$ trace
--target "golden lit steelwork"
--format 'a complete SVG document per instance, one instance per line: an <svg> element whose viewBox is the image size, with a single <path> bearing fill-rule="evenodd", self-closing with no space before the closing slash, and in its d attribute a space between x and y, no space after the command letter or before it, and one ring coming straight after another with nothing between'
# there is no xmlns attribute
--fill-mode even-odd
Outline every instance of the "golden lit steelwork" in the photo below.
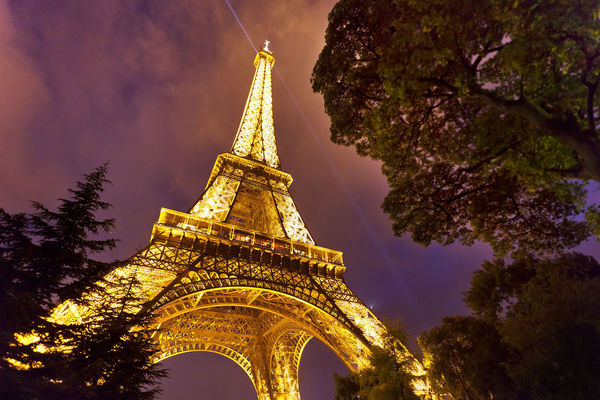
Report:
<svg viewBox="0 0 600 400"><path fill-rule="evenodd" d="M256 161L263 162L272 167L277 168L279 164L275 142L272 107L271 76L271 70L274 64L274 58L268 50L268 40L264 48L258 52L254 62L256 69L250 93L248 97L242 118L232 149L233 154L244 157L249 156Z"/></svg>
<svg viewBox="0 0 600 400"><path fill-rule="evenodd" d="M345 269L341 252L317 246L301 218L288 190L292 180L291 175L280 170L274 136L271 95L271 72L274 56L266 47L257 53L254 64L256 72L231 153L219 155L202 196L187 214L162 208L148 245L106 277L108 282L118 282L128 277L135 277L144 283L138 294L141 300L138 311L152 313L157 331L155 338L160 351L159 360L189 351L208 351L226 356L243 368L253 383L260 400L299 399L298 370L301 354L308 340L315 337L331 348L353 372L369 366L369 355L373 346L385 347L388 339L386 328L347 286L343 278ZM414 377L412 384L417 395L430 396L423 367L402 345L397 355ZM66 322L84 319L88 311L65 302L53 315L56 320Z"/></svg>

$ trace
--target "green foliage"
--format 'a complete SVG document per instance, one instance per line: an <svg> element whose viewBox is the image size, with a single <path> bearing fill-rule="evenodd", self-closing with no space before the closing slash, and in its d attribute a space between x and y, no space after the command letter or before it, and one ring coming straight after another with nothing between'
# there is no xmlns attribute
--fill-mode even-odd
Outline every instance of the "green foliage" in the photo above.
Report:
<svg viewBox="0 0 600 400"><path fill-rule="evenodd" d="M425 2L417 0L340 0L330 13L325 46L313 70L312 88L324 96L326 112L330 115L332 141L355 146L359 154L383 161L383 170L391 188L382 206L392 219L396 235L410 232L416 242L427 245L434 241L447 245L457 240L468 245L479 239L490 243L498 254L507 254L518 247L536 251L570 248L598 231L597 213L591 212L587 222L577 217L586 208L586 181L600 181L600 146L596 121L600 108L597 90L600 74L600 22L597 18L600 0L559 0L542 2L531 0L434 0Z"/></svg>
<svg viewBox="0 0 600 400"><path fill-rule="evenodd" d="M399 322L390 323L389 335L384 349L378 348L374 349L370 359L371 367L357 373L352 373L344 378L335 373L333 375L336 388L335 400L341 400L419 400L411 389L410 382L413 376L405 372L405 363L399 360L400 346L405 343L407 337L403 327Z"/></svg>
<svg viewBox="0 0 600 400"><path fill-rule="evenodd" d="M482 270L476 272L465 300L475 313L472 317L446 317L440 326L432 329L419 337L419 342L427 357L429 378L443 391L464 399L489 399L491 395L503 399L587 399L600 398L600 264L591 257L574 253L562 255L554 259L543 259L521 254L509 265L502 259L484 263Z"/></svg>
<svg viewBox="0 0 600 400"><path fill-rule="evenodd" d="M376 349L370 359L372 367L357 373L342 377L334 373L334 379L336 386L335 400L353 400L357 399L366 400L417 400L420 398L415 395L411 388L410 383L412 376L404 372L403 364L399 362L393 353L385 350Z"/></svg>
<svg viewBox="0 0 600 400"><path fill-rule="evenodd" d="M334 372L333 375L334 382L336 387L335 400L354 400L358 399L359 393L361 389L361 379L359 374L351 374L345 377L343 377Z"/></svg>
<svg viewBox="0 0 600 400"><path fill-rule="evenodd" d="M508 360L510 355L499 334L493 325L483 320L474 317L453 316L444 318L441 325L419 336L419 344L427 355L426 364L428 375L433 386L443 393L450 393L456 399L490 399L492 394L493 398L506 399L516 399L518 394L514 388L513 384L503 366Z"/></svg>
<svg viewBox="0 0 600 400"><path fill-rule="evenodd" d="M139 282L129 279L119 282L106 282L101 278L115 266L95 259L91 256L115 247L116 240L105 237L114 225L113 219L98 219L96 214L111 207L99 198L108 182L106 177L107 169L105 164L89 174L71 190L69 199L59 199L58 210L51 211L39 203L34 203L35 214L10 214L0 209L0 268L3 278L0 283L0 398L23 399L152 399L158 392L155 384L166 373L151 362L154 350L145 318L131 313L128 306L138 301L132 293ZM68 300L90 307L93 313L85 322L71 325L52 323L47 318L55 307ZM15 333L27 334L34 331L40 340L26 345L16 339ZM86 304L84 293L100 295L104 304ZM13 368L15 362L33 367L24 370ZM40 345L56 350L43 352L35 350ZM56 351L57 345L72 349Z"/></svg>

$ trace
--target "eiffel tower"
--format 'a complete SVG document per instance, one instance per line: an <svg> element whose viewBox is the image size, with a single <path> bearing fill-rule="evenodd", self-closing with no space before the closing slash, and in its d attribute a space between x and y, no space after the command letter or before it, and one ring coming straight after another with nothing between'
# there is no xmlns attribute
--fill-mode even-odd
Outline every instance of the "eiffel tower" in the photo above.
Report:
<svg viewBox="0 0 600 400"><path fill-rule="evenodd" d="M374 346L386 347L388 335L385 327L349 288L344 281L345 268L341 252L317 246L304 223L288 190L292 180L291 174L281 170L275 141L272 106L271 72L275 60L266 41L253 63L256 69L241 121L230 152L218 155L202 196L186 213L162 208L149 244L111 273L113 277L134 276L144 284L139 293L158 330L155 337L159 352L158 361L186 352L204 351L222 354L237 363L249 376L260 400L300 399L298 377L300 359L305 345L313 337L323 342L354 372L369 367L369 356ZM422 366L403 345L396 355L413 377L411 384L416 394L427 397L429 389ZM85 311L68 302L56 311L55 318L62 322L85 317Z"/></svg>

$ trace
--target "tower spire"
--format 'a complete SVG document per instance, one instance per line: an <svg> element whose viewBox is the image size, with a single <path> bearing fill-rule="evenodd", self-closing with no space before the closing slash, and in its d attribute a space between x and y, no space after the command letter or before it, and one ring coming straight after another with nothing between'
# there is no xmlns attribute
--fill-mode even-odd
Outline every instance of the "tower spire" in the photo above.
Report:
<svg viewBox="0 0 600 400"><path fill-rule="evenodd" d="M243 157L250 158L274 168L280 167L275 140L273 120L271 74L275 59L272 53L268 48L269 42L265 40L265 44L257 54L254 61L256 70L243 114L232 148L231 153Z"/></svg>

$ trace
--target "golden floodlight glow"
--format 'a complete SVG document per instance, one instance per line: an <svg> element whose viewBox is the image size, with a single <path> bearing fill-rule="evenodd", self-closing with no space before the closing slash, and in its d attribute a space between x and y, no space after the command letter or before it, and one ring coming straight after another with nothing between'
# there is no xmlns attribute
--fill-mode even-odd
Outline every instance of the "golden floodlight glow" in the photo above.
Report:
<svg viewBox="0 0 600 400"><path fill-rule="evenodd" d="M432 398L423 367L404 346L390 337L386 328L348 287L343 278L345 269L341 252L317 246L305 225L288 190L292 182L291 174L281 171L275 143L272 106L271 70L275 60L266 43L257 54L254 63L256 69L240 125L230 153L219 155L202 196L187 213L162 209L147 246L104 278L118 287L118 283L134 276L143 286L135 289L141 302L129 306L131 311L151 312L156 330L154 337L159 353L157 361L186 352L203 351L218 353L231 359L245 371L253 383L259 400L299 400L298 370L301 356L307 342L314 337L326 344L354 372L369 367L369 356L373 347L392 347L398 359L414 377L411 384L416 394L428 398ZM56 309L52 317L56 322L75 323L90 317L94 312L71 303L65 303ZM90 297L86 303L106 307L107 299ZM118 289L111 289L110 298L118 297Z"/></svg>

